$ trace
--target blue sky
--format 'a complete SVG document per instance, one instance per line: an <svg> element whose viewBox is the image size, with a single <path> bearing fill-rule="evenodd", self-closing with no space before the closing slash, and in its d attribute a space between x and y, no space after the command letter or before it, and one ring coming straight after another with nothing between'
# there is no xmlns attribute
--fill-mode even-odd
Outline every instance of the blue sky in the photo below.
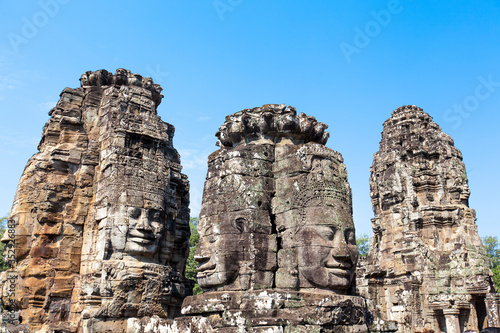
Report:
<svg viewBox="0 0 500 333"><path fill-rule="evenodd" d="M0 215L6 215L10 209L18 181L29 157L34 154L50 109L54 106L63 87L79 87L79 75L89 70L125 68L153 79L162 85L165 97L158 111L163 120L176 126L174 142L191 183L192 216L198 215L208 154L217 149L215 133L229 113L270 103L288 104L328 124L331 136L327 145L343 154L353 192L354 218L358 234L370 234L372 213L368 181L373 154L378 150L382 125L394 109L402 105L415 104L423 108L455 140L455 144L463 153L471 190L470 206L477 210L479 235L500 236L496 211L500 205L499 147L500 65L500 0L446 2L423 0L360 1L234 0L97 1L55 0L27 1L2 0L0 5L0 109L2 120L0 124L0 187Z"/></svg>

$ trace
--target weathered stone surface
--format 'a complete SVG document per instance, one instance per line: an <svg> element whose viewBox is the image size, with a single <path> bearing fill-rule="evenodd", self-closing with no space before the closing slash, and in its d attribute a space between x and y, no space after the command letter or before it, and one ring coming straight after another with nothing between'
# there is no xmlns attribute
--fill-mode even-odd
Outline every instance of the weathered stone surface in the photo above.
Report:
<svg viewBox="0 0 500 333"><path fill-rule="evenodd" d="M304 114L297 115L294 108L283 105L266 105L259 108L244 110L228 117L217 133L221 149L210 155L199 224L200 241L195 256L200 265L198 269L198 282L206 293L185 299L182 312L188 317L175 320L173 332L315 332L367 332L364 299L353 295L355 269L357 254L352 217L351 192L341 154L323 146L328 137L327 126Z"/></svg>
<svg viewBox="0 0 500 333"><path fill-rule="evenodd" d="M188 248L189 230L189 203L187 178L181 172L179 156L172 143L174 128L161 120L156 111L162 97L160 87L151 80L119 68L114 75L104 70L85 73L81 78L81 87L76 89L65 88L55 108L50 111L50 118L44 128L38 152L30 159L21 178L9 219L16 237L1 239L16 249L13 267L8 274L17 276L15 283L3 283L2 305L9 311L19 311L23 322L33 331L39 330L73 332L77 331L102 332L109 321L118 327L131 318L157 315L163 318L172 318L179 313L183 297L190 294L190 282L183 277ZM15 293L8 293L11 284L15 286Z"/></svg>
<svg viewBox="0 0 500 333"><path fill-rule="evenodd" d="M167 332L190 332L194 333L219 332L227 333L244 332L320 332L338 333L366 332L366 308L364 298L352 296L277 290L259 290L261 291L229 292L212 292L195 296L187 297L183 305L183 312L187 317L172 320L164 320L157 318L129 321L127 331L136 333L151 332L161 332L160 328Z"/></svg>
<svg viewBox="0 0 500 333"><path fill-rule="evenodd" d="M398 332L420 332L425 329L441 332L461 332L465 329L480 330L488 319L490 326L498 326L498 303L491 298L494 291L488 259L477 232L474 210L468 207L469 190L465 168L460 151L455 147L451 138L441 130L428 114L415 106L404 106L395 110L385 123L379 150L374 156L370 179L371 197L375 216L372 220L374 234L366 264L358 276L358 291L367 298L369 308L379 326L376 331L391 331L392 327L383 329L383 324L393 320L398 323ZM491 300L490 305L485 308L485 297ZM493 310L496 305L496 316Z"/></svg>

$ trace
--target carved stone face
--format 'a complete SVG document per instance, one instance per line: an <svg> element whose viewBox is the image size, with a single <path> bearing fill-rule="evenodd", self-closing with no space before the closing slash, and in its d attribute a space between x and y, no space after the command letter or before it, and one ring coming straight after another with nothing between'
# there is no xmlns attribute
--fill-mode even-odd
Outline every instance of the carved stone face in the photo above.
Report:
<svg viewBox="0 0 500 333"><path fill-rule="evenodd" d="M334 207L325 206L323 207L313 207L305 208L305 224L297 233L297 251L298 267L301 287L312 287L321 289L342 291L348 289L351 285L354 277L355 267L357 260L357 252L353 221L348 213L344 214Z"/></svg>
<svg viewBox="0 0 500 333"><path fill-rule="evenodd" d="M162 211L157 209L138 207L131 207L121 204L115 214L114 219L117 223L112 226L111 233L111 243L113 252L117 252L127 254L145 256L153 256L158 252L159 244L164 228L164 215Z"/></svg>
<svg viewBox="0 0 500 333"><path fill-rule="evenodd" d="M88 86L89 84L88 76L87 73L83 73L85 74L82 74L81 79L80 77L81 86Z"/></svg>
<svg viewBox="0 0 500 333"><path fill-rule="evenodd" d="M129 85L140 86L142 85L142 76L138 74L133 74L128 77L128 81Z"/></svg>
<svg viewBox="0 0 500 333"><path fill-rule="evenodd" d="M199 263L198 272L197 276L200 287L205 288L211 288L228 284L229 282L234 280L237 275L237 261L232 261L229 255L228 257L214 251L214 249L220 242L224 242L228 237L228 235L220 235L216 236L211 236L202 240L200 239L198 254L195 258Z"/></svg>
<svg viewBox="0 0 500 333"><path fill-rule="evenodd" d="M127 70L120 68L116 70L115 77L115 84L126 84L127 82Z"/></svg>
<svg viewBox="0 0 500 333"><path fill-rule="evenodd" d="M200 287L207 289L230 284L235 280L238 275L239 269L239 262L245 260L245 251L248 251L248 233L244 232L246 221L244 218L237 218L232 224L229 219L224 219L221 224L215 225L208 223L204 226L202 221L200 221L200 240L195 255L195 259L199 264L197 277Z"/></svg>
<svg viewBox="0 0 500 333"><path fill-rule="evenodd" d="M144 88L145 88L149 90L151 90L153 87L153 80L150 78L142 78L143 84L142 84Z"/></svg>
<svg viewBox="0 0 500 333"><path fill-rule="evenodd" d="M163 213L159 210L134 207L129 207L127 213L128 216L129 228L124 252L134 254L146 255L151 254L155 254L158 250L159 241L163 231Z"/></svg>

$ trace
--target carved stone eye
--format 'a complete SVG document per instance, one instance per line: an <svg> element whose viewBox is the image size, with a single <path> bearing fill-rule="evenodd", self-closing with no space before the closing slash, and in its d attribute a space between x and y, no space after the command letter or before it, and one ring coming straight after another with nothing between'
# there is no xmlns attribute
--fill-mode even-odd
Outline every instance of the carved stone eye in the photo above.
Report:
<svg viewBox="0 0 500 333"><path fill-rule="evenodd" d="M313 229L315 233L319 235L323 240L328 241L333 241L336 232L336 228L332 226L324 226L322 227L316 227L315 231L314 229Z"/></svg>
<svg viewBox="0 0 500 333"><path fill-rule="evenodd" d="M245 218L239 217L241 218L237 218L234 222L234 225L239 232L241 233L245 230L246 220Z"/></svg>
<svg viewBox="0 0 500 333"><path fill-rule="evenodd" d="M148 219L151 221L155 221L159 222L161 217L161 212L158 210L150 210L149 213Z"/></svg>
<svg viewBox="0 0 500 333"><path fill-rule="evenodd" d="M135 208L131 210L129 216L134 219L138 219L141 215L141 209L139 208Z"/></svg>
<svg viewBox="0 0 500 333"><path fill-rule="evenodd" d="M206 237L208 238L207 239L209 243L215 243L217 241L217 237L213 236L215 235L210 235Z"/></svg>

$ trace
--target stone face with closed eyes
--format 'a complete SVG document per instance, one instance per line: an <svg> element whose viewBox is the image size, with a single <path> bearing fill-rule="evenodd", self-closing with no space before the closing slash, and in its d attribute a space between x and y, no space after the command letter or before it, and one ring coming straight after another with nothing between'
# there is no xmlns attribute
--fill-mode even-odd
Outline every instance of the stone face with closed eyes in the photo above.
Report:
<svg viewBox="0 0 500 333"><path fill-rule="evenodd" d="M30 159L21 178L9 220L12 237L3 237L8 247L14 249L11 260L12 266L4 279L2 298L4 308L19 314L25 329L75 332L84 326L99 331L99 323L113 322L117 329L129 319L153 316L170 319L179 314L182 299L190 293L191 283L184 278L185 263L189 249L189 201L187 177L181 173L180 158L172 143L174 128L160 119L156 110L162 98L161 87L152 80L119 68L114 75L104 70L84 73L81 78L81 87L75 89L65 88L57 105L49 112L50 118L44 128L38 152ZM15 293L8 293L9 277L16 276Z"/></svg>
<svg viewBox="0 0 500 333"><path fill-rule="evenodd" d="M199 262L198 281L205 294L185 298L182 311L187 317L176 319L174 326L168 326L175 332L235 332L250 328L254 331L285 332L311 332L329 330L336 332L366 332L366 309L361 298L353 296L357 251L352 213L351 192L342 155L324 146L329 135L325 130L327 125L320 123L313 117L297 113L293 107L271 104L257 108L244 110L228 116L216 135L220 149L209 156L207 177L198 227L200 239L194 258Z"/></svg>

